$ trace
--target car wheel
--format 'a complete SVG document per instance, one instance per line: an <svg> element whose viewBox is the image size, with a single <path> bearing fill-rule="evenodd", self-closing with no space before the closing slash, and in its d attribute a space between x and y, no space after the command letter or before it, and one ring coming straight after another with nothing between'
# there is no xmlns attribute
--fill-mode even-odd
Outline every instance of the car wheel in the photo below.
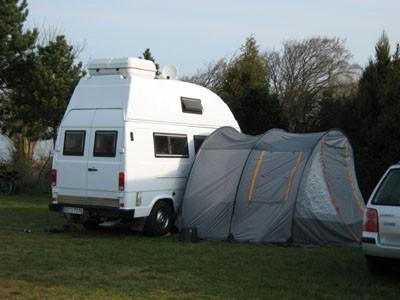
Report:
<svg viewBox="0 0 400 300"><path fill-rule="evenodd" d="M1 183L0 181L0 195L5 195L3 196L10 195L12 191L12 189L13 187L11 183L6 181L2 181Z"/></svg>
<svg viewBox="0 0 400 300"><path fill-rule="evenodd" d="M385 260L378 257L370 256L366 256L367 267L370 273L377 275L379 275L387 273L389 269L388 266L387 262Z"/></svg>
<svg viewBox="0 0 400 300"><path fill-rule="evenodd" d="M146 221L144 229L144 234L152 236L162 236L166 234L171 231L173 220L173 211L170 205L163 201L159 201L154 205L152 210L149 216Z"/></svg>

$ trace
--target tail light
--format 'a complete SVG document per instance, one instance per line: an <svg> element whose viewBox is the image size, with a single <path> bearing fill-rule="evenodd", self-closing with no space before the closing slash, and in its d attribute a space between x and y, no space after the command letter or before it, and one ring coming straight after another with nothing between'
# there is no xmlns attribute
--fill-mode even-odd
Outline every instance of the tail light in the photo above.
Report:
<svg viewBox="0 0 400 300"><path fill-rule="evenodd" d="M51 172L51 186L54 187L56 186L57 182L57 171L56 169L52 169Z"/></svg>
<svg viewBox="0 0 400 300"><path fill-rule="evenodd" d="M119 191L124 191L125 187L125 176L124 172L120 172L119 175L118 179Z"/></svg>
<svg viewBox="0 0 400 300"><path fill-rule="evenodd" d="M363 228L363 231L368 232L378 232L379 228L378 227L378 214L377 210L369 208L367 208L365 212Z"/></svg>

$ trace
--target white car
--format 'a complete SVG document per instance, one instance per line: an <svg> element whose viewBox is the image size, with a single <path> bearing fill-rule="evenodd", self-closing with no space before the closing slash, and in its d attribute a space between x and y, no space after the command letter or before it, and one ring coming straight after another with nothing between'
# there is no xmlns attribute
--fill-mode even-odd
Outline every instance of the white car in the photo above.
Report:
<svg viewBox="0 0 400 300"><path fill-rule="evenodd" d="M400 163L389 168L378 183L369 200L365 211L363 227L362 240L363 251L366 258L369 270L373 273L382 273L396 265L400 262Z"/></svg>

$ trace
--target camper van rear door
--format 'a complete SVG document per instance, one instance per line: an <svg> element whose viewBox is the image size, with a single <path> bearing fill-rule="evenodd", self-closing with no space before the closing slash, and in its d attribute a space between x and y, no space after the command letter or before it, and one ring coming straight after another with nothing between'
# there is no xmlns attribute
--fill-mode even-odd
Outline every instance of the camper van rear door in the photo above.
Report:
<svg viewBox="0 0 400 300"><path fill-rule="evenodd" d="M89 150L88 168L87 172L88 176L87 185L89 197L106 198L117 198L119 189L118 183L121 161L121 154L119 150L123 145L123 125L122 111L118 109L97 109L95 115L92 125Z"/></svg>
<svg viewBox="0 0 400 300"><path fill-rule="evenodd" d="M60 128L58 138L60 146L60 151L55 152L54 163L54 168L57 173L57 187L59 195L77 196L82 197L86 196L87 180L87 164L88 160L91 125L95 110L85 109L80 110L71 110L65 117Z"/></svg>

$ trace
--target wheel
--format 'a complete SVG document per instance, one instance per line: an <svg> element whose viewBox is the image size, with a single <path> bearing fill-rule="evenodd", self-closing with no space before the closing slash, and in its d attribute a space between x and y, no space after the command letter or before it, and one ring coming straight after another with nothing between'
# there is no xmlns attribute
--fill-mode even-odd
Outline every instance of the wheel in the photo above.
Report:
<svg viewBox="0 0 400 300"><path fill-rule="evenodd" d="M0 195L10 195L12 191L13 186L12 185L10 182L6 181L1 181L0 184Z"/></svg>
<svg viewBox="0 0 400 300"><path fill-rule="evenodd" d="M377 275L379 275L387 273L389 270L387 262L385 260L378 257L370 256L366 256L366 260L368 269L370 273Z"/></svg>
<svg viewBox="0 0 400 300"><path fill-rule="evenodd" d="M146 221L144 229L144 234L152 236L162 236L166 234L170 231L172 227L174 214L172 209L170 205L163 201L159 201L154 205L152 210L149 216Z"/></svg>

